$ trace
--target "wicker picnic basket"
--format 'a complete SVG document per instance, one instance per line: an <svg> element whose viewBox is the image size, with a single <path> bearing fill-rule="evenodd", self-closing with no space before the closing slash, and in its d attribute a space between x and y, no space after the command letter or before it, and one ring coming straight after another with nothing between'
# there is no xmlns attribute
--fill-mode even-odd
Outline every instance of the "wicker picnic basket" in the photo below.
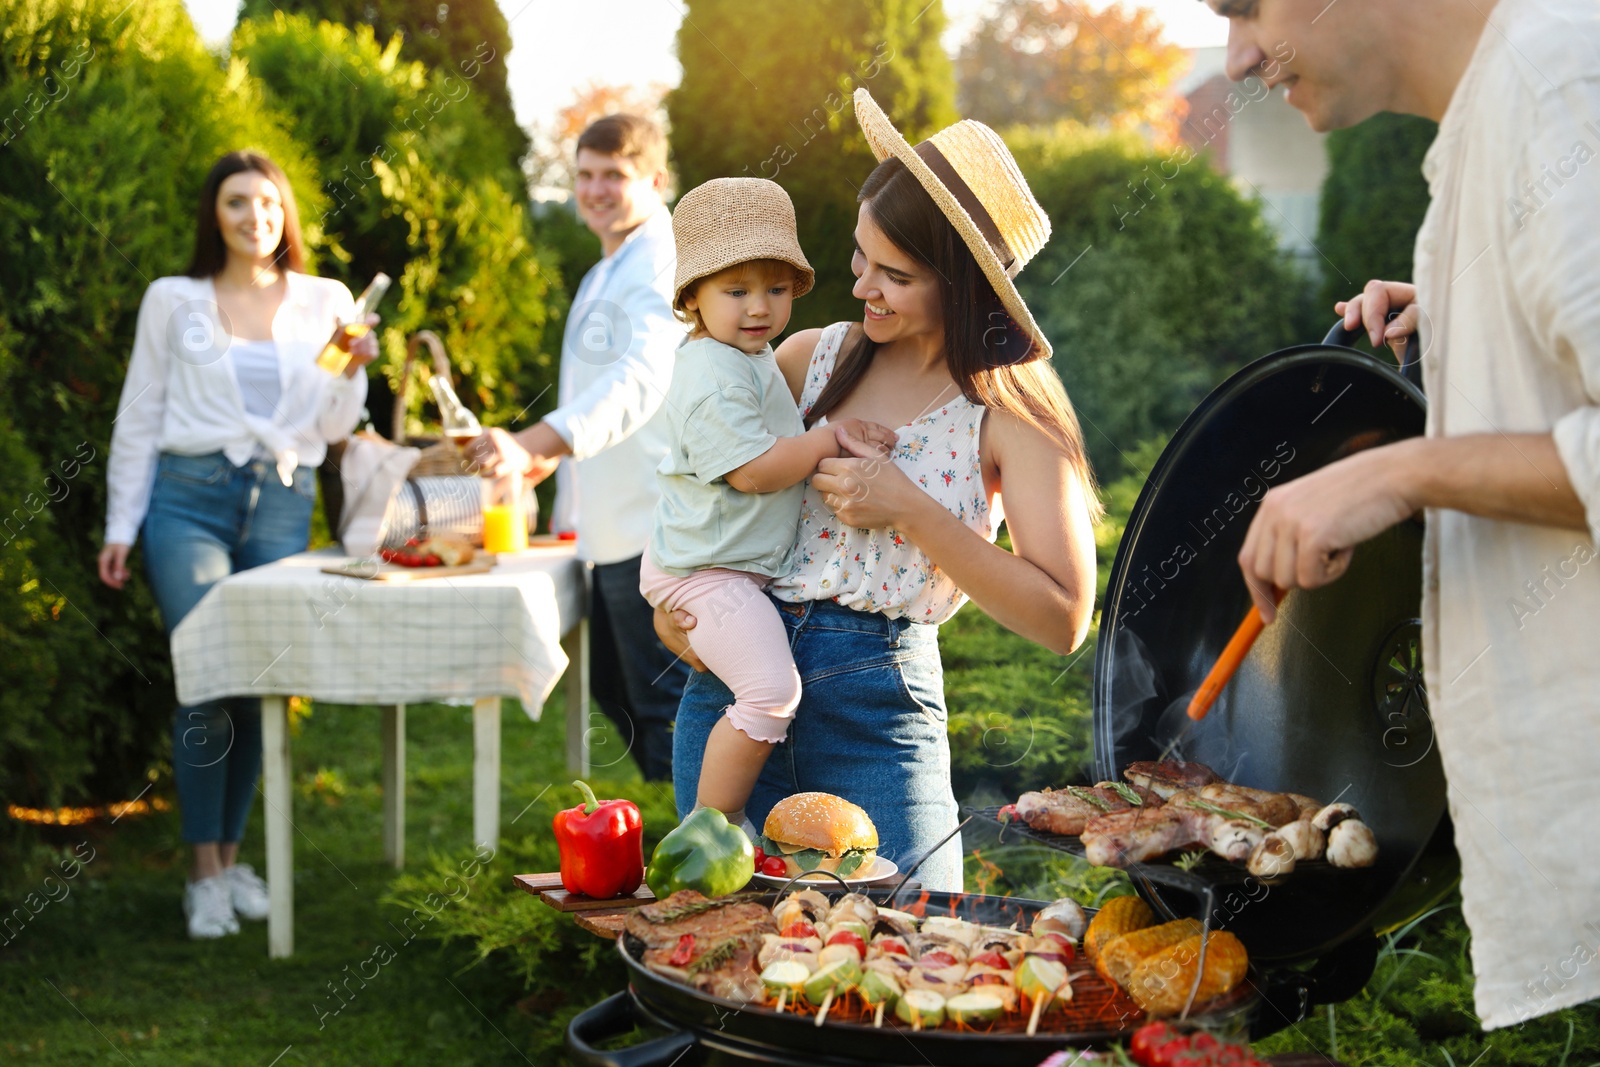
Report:
<svg viewBox="0 0 1600 1067"><path fill-rule="evenodd" d="M411 474L411 478L426 478L459 475L476 475L476 471L460 449L447 438L428 436L406 436L405 431L407 397L413 377L412 371L419 347L425 345L429 349L435 373L450 381L452 377L451 366L444 346L438 335L423 329L408 340L406 357L394 399L391 426L395 443L421 448L422 454Z"/></svg>

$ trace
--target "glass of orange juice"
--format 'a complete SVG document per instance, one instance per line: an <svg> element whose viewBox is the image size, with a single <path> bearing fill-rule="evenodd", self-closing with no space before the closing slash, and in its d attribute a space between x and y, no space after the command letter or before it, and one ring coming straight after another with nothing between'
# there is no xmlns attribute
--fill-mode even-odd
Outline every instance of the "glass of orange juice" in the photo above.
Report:
<svg viewBox="0 0 1600 1067"><path fill-rule="evenodd" d="M483 476L481 483L484 531L484 551L490 553L518 552L527 549L527 515L525 510L522 471L508 471L503 473Z"/></svg>

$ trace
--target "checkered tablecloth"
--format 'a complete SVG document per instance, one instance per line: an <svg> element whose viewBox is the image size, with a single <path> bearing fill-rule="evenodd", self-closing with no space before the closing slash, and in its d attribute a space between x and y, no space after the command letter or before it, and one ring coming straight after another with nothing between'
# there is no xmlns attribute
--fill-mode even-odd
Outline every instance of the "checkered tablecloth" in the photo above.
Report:
<svg viewBox="0 0 1600 1067"><path fill-rule="evenodd" d="M321 568L352 560L334 549L301 554L226 578L211 589L172 634L172 652L178 699L185 705L228 696L297 695L339 703L395 704L518 695L527 714L535 719L569 661L559 640L582 616L585 601L583 568L570 545L548 546L505 557L491 573L392 584L330 575Z"/></svg>

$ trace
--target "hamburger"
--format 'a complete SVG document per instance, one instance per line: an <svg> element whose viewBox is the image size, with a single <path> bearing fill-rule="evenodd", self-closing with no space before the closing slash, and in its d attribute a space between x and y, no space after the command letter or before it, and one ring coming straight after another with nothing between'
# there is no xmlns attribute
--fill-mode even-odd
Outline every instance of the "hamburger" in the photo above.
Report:
<svg viewBox="0 0 1600 1067"><path fill-rule="evenodd" d="M787 797L772 808L765 821L763 831L756 843L766 855L784 859L789 877L809 871L831 871L844 878L875 861L879 838L875 826L862 808L836 795L819 792L804 792Z"/></svg>

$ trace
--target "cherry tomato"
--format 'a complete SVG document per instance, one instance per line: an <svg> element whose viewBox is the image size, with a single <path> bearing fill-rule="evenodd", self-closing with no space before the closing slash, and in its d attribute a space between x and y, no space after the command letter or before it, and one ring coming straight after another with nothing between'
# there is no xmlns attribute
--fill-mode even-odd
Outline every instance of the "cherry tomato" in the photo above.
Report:
<svg viewBox="0 0 1600 1067"><path fill-rule="evenodd" d="M786 938L808 938L818 936L818 932L812 924L802 921L796 921L783 928L779 933Z"/></svg>
<svg viewBox="0 0 1600 1067"><path fill-rule="evenodd" d="M847 944L856 950L858 957L864 959L866 954L866 945L858 934L849 930L841 930L832 934L826 941L826 945Z"/></svg>
<svg viewBox="0 0 1600 1067"><path fill-rule="evenodd" d="M1010 964L1003 955L995 951L988 951L971 958L970 963L979 963L1000 970L1008 970L1012 969Z"/></svg>
<svg viewBox="0 0 1600 1067"><path fill-rule="evenodd" d="M919 962L934 967L946 967L955 965L957 961L953 955L944 951L937 950L925 953L919 958Z"/></svg>
<svg viewBox="0 0 1600 1067"><path fill-rule="evenodd" d="M1192 1061L1190 1039L1186 1036L1173 1034L1152 1049L1149 1061L1150 1067L1178 1067Z"/></svg>
<svg viewBox="0 0 1600 1067"><path fill-rule="evenodd" d="M1134 1033L1130 1041L1130 1052L1135 1062L1143 1067L1151 1067L1152 1061L1151 1057L1155 1048L1169 1040L1176 1034L1167 1024L1158 1022L1143 1026Z"/></svg>
<svg viewBox="0 0 1600 1067"><path fill-rule="evenodd" d="M783 858L776 856L767 856L761 866L761 873L775 877L783 877L787 872L787 864Z"/></svg>
<svg viewBox="0 0 1600 1067"><path fill-rule="evenodd" d="M754 847L754 860L755 868L759 871L766 857L765 852L759 847Z"/></svg>
<svg viewBox="0 0 1600 1067"><path fill-rule="evenodd" d="M1209 1053L1216 1053L1224 1046L1214 1035L1204 1031L1200 1031L1192 1036L1190 1040L1190 1048L1196 1052Z"/></svg>
<svg viewBox="0 0 1600 1067"><path fill-rule="evenodd" d="M422 557L419 565L431 567L441 565L440 557L431 553Z"/></svg>
<svg viewBox="0 0 1600 1067"><path fill-rule="evenodd" d="M886 939L874 942L874 946L878 949L880 953L907 956L909 955L908 949L900 942L893 940Z"/></svg>

